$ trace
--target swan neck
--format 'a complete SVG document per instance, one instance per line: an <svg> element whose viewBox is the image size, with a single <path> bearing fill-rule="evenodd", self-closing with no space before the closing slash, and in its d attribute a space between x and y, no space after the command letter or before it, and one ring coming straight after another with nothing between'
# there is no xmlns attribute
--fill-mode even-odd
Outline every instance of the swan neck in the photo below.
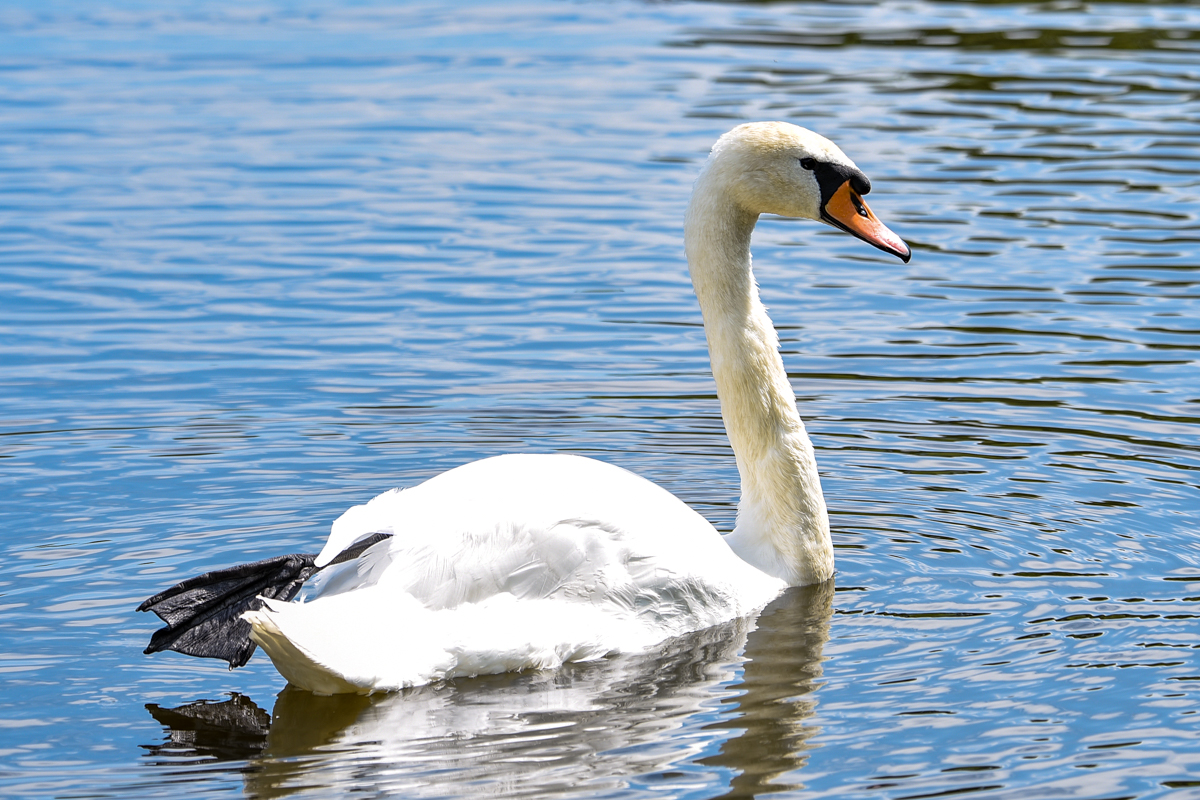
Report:
<svg viewBox="0 0 1200 800"><path fill-rule="evenodd" d="M716 185L707 169L697 182L685 227L685 245L693 284L702 311L712 367L723 418L742 481L736 528L725 540L739 556L761 570L794 586L823 582L833 574L833 554L827 515L812 446L796 408L796 400L781 359L777 334L760 298L751 267L750 240L758 215L738 206Z"/></svg>

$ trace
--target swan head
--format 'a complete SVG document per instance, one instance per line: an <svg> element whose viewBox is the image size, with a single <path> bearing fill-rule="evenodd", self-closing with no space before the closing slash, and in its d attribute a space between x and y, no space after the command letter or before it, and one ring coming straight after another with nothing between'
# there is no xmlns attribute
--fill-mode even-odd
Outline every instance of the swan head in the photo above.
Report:
<svg viewBox="0 0 1200 800"><path fill-rule="evenodd" d="M905 242L876 218L862 198L871 190L870 181L838 147L826 138L802 127L783 122L758 122L740 125L722 136L713 147L704 177L718 182L724 194L743 210L755 216L766 213L787 217L812 219L832 225L908 263L912 252Z"/></svg>

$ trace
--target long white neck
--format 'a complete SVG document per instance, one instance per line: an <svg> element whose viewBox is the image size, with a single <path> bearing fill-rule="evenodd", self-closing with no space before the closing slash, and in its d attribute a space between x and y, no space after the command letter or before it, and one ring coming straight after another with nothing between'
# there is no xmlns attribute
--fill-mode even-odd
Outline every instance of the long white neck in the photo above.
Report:
<svg viewBox="0 0 1200 800"><path fill-rule="evenodd" d="M796 409L796 402L778 348L778 336L760 299L751 268L750 241L759 214L742 209L722 188L714 170L705 170L698 180L687 212L685 243L691 278L702 310L711 361L726 430L737 460L742 489L735 530L725 539L737 555L755 567L794 586L822 582L833 574L833 552L827 514L811 443Z"/></svg>

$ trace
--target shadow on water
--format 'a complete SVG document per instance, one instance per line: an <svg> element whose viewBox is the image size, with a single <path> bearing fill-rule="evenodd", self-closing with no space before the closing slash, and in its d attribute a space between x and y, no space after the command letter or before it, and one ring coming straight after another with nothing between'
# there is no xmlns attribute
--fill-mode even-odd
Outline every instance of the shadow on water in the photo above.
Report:
<svg viewBox="0 0 1200 800"><path fill-rule="evenodd" d="M828 639L834 589L833 579L819 586L793 589L763 610L757 620L756 629L747 636L739 694L724 699L723 719L715 725L735 733L723 743L718 754L704 758L701 763L727 768L736 771L728 791L720 797L748 797L796 788L801 786L775 782L780 776L803 767L807 760L808 741L821 730L807 721L814 714L818 701L815 694L822 676L823 648Z"/></svg>
<svg viewBox="0 0 1200 800"><path fill-rule="evenodd" d="M221 702L199 701L169 710L150 703L146 708L165 729L166 741L144 746L153 765L179 778L199 764L212 771L214 761L244 775L245 791L251 797L280 797L311 789L360 786L425 796L440 793L438 775L456 774L455 783L510 796L564 796L598 784L657 791L693 783L703 774L729 786L726 797L744 797L794 788L774 780L803 766L808 740L819 730L811 724L832 611L833 582L789 591L758 615L671 640L653 652L564 667L557 671L481 677L385 695L323 697L289 687L279 694L271 715L241 694Z"/></svg>

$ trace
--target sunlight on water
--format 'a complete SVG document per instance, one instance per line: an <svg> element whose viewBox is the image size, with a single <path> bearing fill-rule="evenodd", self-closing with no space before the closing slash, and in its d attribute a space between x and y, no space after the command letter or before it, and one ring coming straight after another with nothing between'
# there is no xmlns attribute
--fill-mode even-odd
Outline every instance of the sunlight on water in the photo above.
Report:
<svg viewBox="0 0 1200 800"><path fill-rule="evenodd" d="M0 11L0 465L6 534L0 588L0 793L29 797L321 796L356 791L378 796L747 796L778 791L800 797L1189 797L1199 788L1200 400L1198 289L1200 10L1184 3L897 2L633 3L284 4L12 3ZM755 235L755 268L820 462L838 556L836 586L788 592L759 617L686 637L653 652L550 673L481 678L379 698L319 698L289 689L262 656L242 668L141 651L155 623L132 609L167 584L210 568L318 547L345 507L475 458L511 451L582 453L627 467L674 491L725 531L733 526L738 489L680 245L689 185L714 138L740 121L785 118L833 137L873 180L872 209L915 247L908 266L815 224L764 218Z"/></svg>

